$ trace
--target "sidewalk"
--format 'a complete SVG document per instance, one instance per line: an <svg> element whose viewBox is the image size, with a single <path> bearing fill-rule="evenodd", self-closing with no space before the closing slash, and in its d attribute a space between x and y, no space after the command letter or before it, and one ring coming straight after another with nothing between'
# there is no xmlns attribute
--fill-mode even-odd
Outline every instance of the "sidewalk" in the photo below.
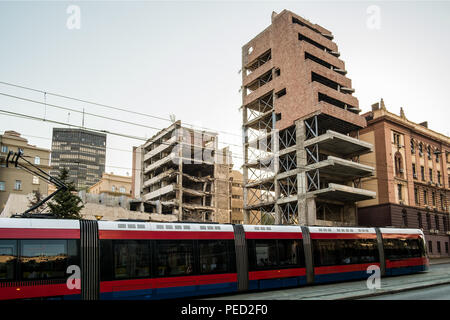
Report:
<svg viewBox="0 0 450 320"><path fill-rule="evenodd" d="M429 261L430 261L430 265L441 264L446 263L450 263L450 258L430 258Z"/></svg>
<svg viewBox="0 0 450 320"><path fill-rule="evenodd" d="M226 300L230 299L237 300L330 300L349 300L360 299L385 294L394 293L446 284L450 284L450 265L447 267L441 264L448 262L450 259L433 259L434 267L428 272L406 275L381 278L381 289L368 289L365 281L357 281L307 286L303 287L280 290L275 290L256 292L250 292L239 294L210 298L206 298L206 300Z"/></svg>

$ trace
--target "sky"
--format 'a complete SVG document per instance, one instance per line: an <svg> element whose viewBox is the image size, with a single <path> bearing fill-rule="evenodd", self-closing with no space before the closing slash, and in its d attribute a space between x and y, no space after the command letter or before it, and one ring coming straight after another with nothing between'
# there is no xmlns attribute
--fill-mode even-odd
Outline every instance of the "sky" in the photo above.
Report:
<svg viewBox="0 0 450 320"><path fill-rule="evenodd" d="M287 9L330 30L339 49L362 112L368 112L372 104L383 99L389 111L398 114L402 106L407 118L417 123L427 121L430 129L450 136L448 97L450 82L446 77L450 68L450 49L450 1L174 1L0 1L0 111L13 112L79 126L83 125L81 110L85 109L84 126L144 139L151 137L160 129L168 126L172 115L183 123L219 132L219 147L231 146L235 170L242 165L242 116L239 108L241 104L241 47L271 24L271 13ZM0 134L7 130L19 131L33 145L51 149L52 127L65 127L61 125L9 116L0 112ZM107 134L106 172L131 176L132 146L143 144L142 140ZM54 96L50 92L140 113L139 115ZM125 121L131 124L92 116L88 113ZM39 90L31 91L4 84L8 83ZM51 107L50 104L79 111Z"/></svg>

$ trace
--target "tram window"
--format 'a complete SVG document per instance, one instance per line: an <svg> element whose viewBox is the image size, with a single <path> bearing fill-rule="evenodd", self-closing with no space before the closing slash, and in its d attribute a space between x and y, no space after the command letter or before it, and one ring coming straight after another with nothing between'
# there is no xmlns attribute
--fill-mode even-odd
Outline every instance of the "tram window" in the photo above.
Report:
<svg viewBox="0 0 450 320"><path fill-rule="evenodd" d="M109 281L113 280L113 261L112 246L113 240L100 240L100 271L101 281Z"/></svg>
<svg viewBox="0 0 450 320"><path fill-rule="evenodd" d="M304 267L304 262L303 255L304 257L302 242L301 240L278 240L279 266L300 266Z"/></svg>
<svg viewBox="0 0 450 320"><path fill-rule="evenodd" d="M273 266L277 264L276 257L276 241L274 240L255 240L256 265L258 267L264 267Z"/></svg>
<svg viewBox="0 0 450 320"><path fill-rule="evenodd" d="M355 241L359 242L358 243L359 247L359 251L360 263L364 263L379 262L379 254L378 247L376 239L360 239Z"/></svg>
<svg viewBox="0 0 450 320"><path fill-rule="evenodd" d="M193 252L193 241L162 240L156 242L156 276L177 276L193 274L194 261Z"/></svg>
<svg viewBox="0 0 450 320"><path fill-rule="evenodd" d="M14 280L15 276L15 269L17 258L17 240L0 240L0 280Z"/></svg>
<svg viewBox="0 0 450 320"><path fill-rule="evenodd" d="M228 265L227 242L223 240L200 240L198 243L199 248L200 264L200 273L204 274L207 273L223 273L227 272L229 268Z"/></svg>
<svg viewBox="0 0 450 320"><path fill-rule="evenodd" d="M341 264L340 259L339 249L337 245L337 241L333 239L313 239L314 259L314 266L318 267L322 266L326 266L337 265Z"/></svg>
<svg viewBox="0 0 450 320"><path fill-rule="evenodd" d="M425 256L425 251L424 249L422 240L418 239L408 239L407 241L409 249L409 257L420 257Z"/></svg>
<svg viewBox="0 0 450 320"><path fill-rule="evenodd" d="M76 264L78 259L78 249L77 240L21 240L21 253L20 257L21 269L21 275L23 280L52 279L63 279L67 276L66 271L67 267L72 264Z"/></svg>
<svg viewBox="0 0 450 320"><path fill-rule="evenodd" d="M405 259L415 257L420 257L424 255L424 249L422 244L421 246L419 239L384 239L384 247L386 258L390 260L394 260Z"/></svg>
<svg viewBox="0 0 450 320"><path fill-rule="evenodd" d="M114 275L115 279L127 279L149 277L150 275L149 241L141 240L120 240L118 241L114 241Z"/></svg>

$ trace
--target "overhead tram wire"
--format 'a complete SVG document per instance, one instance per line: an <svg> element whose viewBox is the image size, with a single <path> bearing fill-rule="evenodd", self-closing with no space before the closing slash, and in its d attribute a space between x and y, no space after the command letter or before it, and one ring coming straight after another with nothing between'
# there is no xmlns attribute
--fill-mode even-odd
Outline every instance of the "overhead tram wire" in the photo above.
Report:
<svg viewBox="0 0 450 320"><path fill-rule="evenodd" d="M109 117L92 113L90 113L67 107L51 104L44 102L13 95L8 94L0 92L0 95L28 102L45 105L45 107L51 107L68 111L79 113L83 115L89 115L95 117L127 124L146 128L151 129L158 131L164 130L164 128L159 128L137 123L119 119ZM219 143L229 146L243 147L242 146L226 142L219 141Z"/></svg>
<svg viewBox="0 0 450 320"><path fill-rule="evenodd" d="M47 95L51 95L57 97L76 101L89 104L111 109L124 112L131 113L137 115L148 117L159 120L170 122L172 123L171 119L139 112L135 111L128 110L123 108L116 107L95 102L63 95L33 88L19 85L2 81L0 81L0 84L6 85L23 89L41 93ZM211 131L216 131L216 132L238 137L242 136L235 133L220 130L216 130L187 123L184 122L185 125Z"/></svg>
<svg viewBox="0 0 450 320"><path fill-rule="evenodd" d="M97 132L109 134L118 136L135 140L148 141L148 138L133 136L119 133L110 131L91 128L83 127L63 122L41 118L29 115L17 113L5 110L0 109L0 113L10 116L26 119L38 121L47 122L67 126L74 127L78 129L83 129L92 131ZM243 160L243 158L232 154L231 157L236 159ZM161 144L168 145L172 145L169 143L161 142Z"/></svg>

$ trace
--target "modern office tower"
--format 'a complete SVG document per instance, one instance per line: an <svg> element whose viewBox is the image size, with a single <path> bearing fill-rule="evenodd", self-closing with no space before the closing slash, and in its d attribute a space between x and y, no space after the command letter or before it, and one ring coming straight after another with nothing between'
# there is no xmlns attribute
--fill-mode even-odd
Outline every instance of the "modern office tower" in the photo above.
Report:
<svg viewBox="0 0 450 320"><path fill-rule="evenodd" d="M69 177L74 182L75 186L78 190L82 189L86 189L96 183L100 180L105 169L106 143L106 134L99 133L81 129L53 128L51 164L52 168L51 174L57 177L60 168L64 167L69 169Z"/></svg>
<svg viewBox="0 0 450 320"><path fill-rule="evenodd" d="M360 188L360 179L372 175L375 169L371 166L358 163L358 156L372 151L372 144L358 140L358 131L366 126L366 119L359 115L359 105L343 62L331 32L285 9L280 14L272 13L272 24L242 47L242 104L244 147L243 181L244 185L244 217L246 223L260 224L266 214L272 216L276 223L333 226L357 225L357 209L355 202L375 198L375 192Z"/></svg>

